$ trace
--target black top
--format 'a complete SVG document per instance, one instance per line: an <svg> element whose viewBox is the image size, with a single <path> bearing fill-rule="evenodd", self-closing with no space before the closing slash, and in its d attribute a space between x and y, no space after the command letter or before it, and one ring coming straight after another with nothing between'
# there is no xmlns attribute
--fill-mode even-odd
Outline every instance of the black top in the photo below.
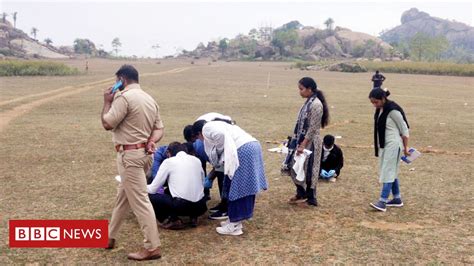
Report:
<svg viewBox="0 0 474 266"><path fill-rule="evenodd" d="M374 88L381 87L383 82L386 78L381 74L380 73L378 74L373 75L372 80L374 84Z"/></svg>
<svg viewBox="0 0 474 266"><path fill-rule="evenodd" d="M387 100L383 107L382 113L380 114L381 109L377 107L374 117L374 140L375 156L378 157L379 146L384 149L385 145L385 138L386 122L388 115L392 110L396 110L401 113L403 118L406 123L409 129L409 125L407 119L403 110L398 104L392 101Z"/></svg>
<svg viewBox="0 0 474 266"><path fill-rule="evenodd" d="M324 161L323 162L324 154L324 148L322 151L321 160L321 164L320 168L327 171L331 170L335 170L338 177L340 174L340 172L343 166L343 161L344 161L343 157L343 153L341 149L335 144L334 144L333 148L330 152L326 160Z"/></svg>

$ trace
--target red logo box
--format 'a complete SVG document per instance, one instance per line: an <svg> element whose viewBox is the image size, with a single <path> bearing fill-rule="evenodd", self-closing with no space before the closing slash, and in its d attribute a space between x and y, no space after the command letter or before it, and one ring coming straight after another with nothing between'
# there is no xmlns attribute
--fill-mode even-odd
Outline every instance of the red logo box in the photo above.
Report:
<svg viewBox="0 0 474 266"><path fill-rule="evenodd" d="M10 248L105 248L108 243L108 220L9 220L9 244Z"/></svg>

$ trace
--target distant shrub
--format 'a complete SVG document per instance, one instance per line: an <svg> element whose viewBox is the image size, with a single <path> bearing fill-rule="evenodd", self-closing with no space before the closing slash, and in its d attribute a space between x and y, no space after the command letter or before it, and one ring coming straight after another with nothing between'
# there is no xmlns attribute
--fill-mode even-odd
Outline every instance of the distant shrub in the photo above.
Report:
<svg viewBox="0 0 474 266"><path fill-rule="evenodd" d="M357 63L349 63L343 62L341 63L335 64L330 66L329 69L331 71L346 72L355 73L366 72L368 71L366 67L362 66Z"/></svg>
<svg viewBox="0 0 474 266"><path fill-rule="evenodd" d="M310 61L296 60L294 67L301 69L306 69L313 66L316 66L320 68L323 68L330 65L334 63L334 61L332 60L311 61Z"/></svg>
<svg viewBox="0 0 474 266"><path fill-rule="evenodd" d="M7 48L0 48L0 54L6 56L13 56L15 55L13 51Z"/></svg>
<svg viewBox="0 0 474 266"><path fill-rule="evenodd" d="M9 60L0 62L0 76L56 76L75 75L80 73L76 68L72 68L62 63L53 62L35 61L22 61Z"/></svg>
<svg viewBox="0 0 474 266"><path fill-rule="evenodd" d="M388 73L420 74L435 75L463 76L474 76L474 64L460 64L444 62L378 62L367 61L363 62L358 62L362 65L365 66L368 70L373 71L377 70Z"/></svg>

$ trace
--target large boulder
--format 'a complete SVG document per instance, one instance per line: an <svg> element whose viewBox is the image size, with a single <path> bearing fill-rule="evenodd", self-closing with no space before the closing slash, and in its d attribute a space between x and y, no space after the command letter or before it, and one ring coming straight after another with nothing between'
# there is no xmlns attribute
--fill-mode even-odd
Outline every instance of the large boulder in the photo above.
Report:
<svg viewBox="0 0 474 266"><path fill-rule="evenodd" d="M268 46L258 46L256 49L255 53L255 57L258 58L260 57L261 58L265 60L267 60L271 58L272 56L276 54L276 52L272 47Z"/></svg>
<svg viewBox="0 0 474 266"><path fill-rule="evenodd" d="M458 47L474 53L474 27L458 22L430 16L428 13L422 12L415 8L412 8L402 14L401 20L402 24L382 34L381 37L384 41L397 44L411 40L417 33L422 33L431 37L444 36L448 40L452 47Z"/></svg>
<svg viewBox="0 0 474 266"><path fill-rule="evenodd" d="M401 23L404 24L414 20L423 19L429 18L430 16L429 14L424 12L420 12L417 8L411 8L411 9L404 12L401 17Z"/></svg>

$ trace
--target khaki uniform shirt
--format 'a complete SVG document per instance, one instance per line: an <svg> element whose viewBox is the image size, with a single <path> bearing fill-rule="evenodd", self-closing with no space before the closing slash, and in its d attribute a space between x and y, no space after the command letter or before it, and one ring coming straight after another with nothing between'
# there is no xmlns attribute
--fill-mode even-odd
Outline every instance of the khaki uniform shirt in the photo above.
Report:
<svg viewBox="0 0 474 266"><path fill-rule="evenodd" d="M115 145L122 145L146 143L154 128L159 129L164 128L159 112L159 107L155 100L148 94L141 89L139 84L129 84L123 91L118 91L115 95L110 110L104 115L104 119L109 125L113 127L112 131L113 135L112 139Z"/></svg>

